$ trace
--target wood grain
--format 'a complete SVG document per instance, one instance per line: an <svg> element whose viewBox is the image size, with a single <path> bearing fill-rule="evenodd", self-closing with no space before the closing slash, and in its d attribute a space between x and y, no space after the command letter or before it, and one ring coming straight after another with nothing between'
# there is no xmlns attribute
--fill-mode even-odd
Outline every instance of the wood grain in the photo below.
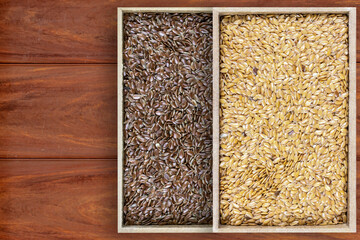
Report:
<svg viewBox="0 0 360 240"><path fill-rule="evenodd" d="M330 1L326 0L307 1L299 0L282 0L274 1L252 0L233 1L229 0L193 0L173 1L159 0L155 1L139 0L96 0L84 2L80 0L66 1L50 1L34 0L30 1L14 0L1 0L0 5L0 63L116 63L117 44L116 39L116 7L123 7L248 7L254 6L263 7L360 7L360 2L356 0ZM358 41L360 47L360 31L357 31ZM360 62L360 50L357 50L357 58ZM356 18L360 21L359 11Z"/></svg>
<svg viewBox="0 0 360 240"><path fill-rule="evenodd" d="M116 65L30 65L2 64L0 68L0 158L116 158L117 116L117 92Z"/></svg>
<svg viewBox="0 0 360 240"><path fill-rule="evenodd" d="M56 161L20 161L16 160L0 161L0 239L116 239L179 239L193 240L198 239L251 239L308 240L312 239L325 240L345 239L354 240L360 238L359 225L357 234L234 234L117 234L117 224L116 220L117 208L116 202L117 198L116 186L117 182L116 160L103 161L99 160L62 160ZM357 168L357 193L358 205L360 198L360 164ZM358 209L358 220L360 220L360 209Z"/></svg>
<svg viewBox="0 0 360 240"><path fill-rule="evenodd" d="M100 161L78 160L76 161L0 161L0 239L92 239L96 237L104 239L116 233L117 206L116 201L116 161Z"/></svg>
<svg viewBox="0 0 360 240"><path fill-rule="evenodd" d="M106 158L117 158L117 147L116 68L115 64L66 65L62 64L44 65L0 64L0 158ZM360 84L357 84L357 105L360 106ZM360 64L357 64L357 79L360 80ZM360 127L360 111L357 111L357 123ZM360 160L360 148L357 148L357 156ZM360 146L360 140L358 136L356 145ZM357 128L357 135L360 136L360 128Z"/></svg>

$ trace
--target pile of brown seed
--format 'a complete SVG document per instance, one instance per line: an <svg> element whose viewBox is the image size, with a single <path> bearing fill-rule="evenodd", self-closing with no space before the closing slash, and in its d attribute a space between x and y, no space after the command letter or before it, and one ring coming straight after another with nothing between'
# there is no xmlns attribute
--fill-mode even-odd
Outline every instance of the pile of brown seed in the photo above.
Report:
<svg viewBox="0 0 360 240"><path fill-rule="evenodd" d="M124 173L124 219L126 225L156 225L209 224L212 219L212 177L211 172L212 144L212 14L131 13L124 15L124 47L123 51L124 63Z"/></svg>
<svg viewBox="0 0 360 240"><path fill-rule="evenodd" d="M220 73L221 94L220 101L221 108L220 125L220 205L221 223L231 225L321 225L347 223L347 199L348 111L348 19L346 15L327 14L287 15L271 15L224 16L221 21L220 50L221 54Z"/></svg>

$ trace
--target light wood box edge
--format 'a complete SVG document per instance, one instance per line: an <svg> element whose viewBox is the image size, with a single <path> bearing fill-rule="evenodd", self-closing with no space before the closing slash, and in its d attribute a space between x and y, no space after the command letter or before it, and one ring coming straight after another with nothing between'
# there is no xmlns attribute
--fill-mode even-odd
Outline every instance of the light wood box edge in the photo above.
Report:
<svg viewBox="0 0 360 240"><path fill-rule="evenodd" d="M302 232L356 232L356 8L351 7L335 8L305 8L301 7L297 8L271 8L251 7L249 8L213 8L213 102L213 194L213 232L241 232L245 233L266 232L283 232L287 233ZM219 221L220 217L219 212L219 19L221 15L248 14L281 14L283 13L343 13L349 15L349 130L348 183L348 223L344 224L323 226L296 226L292 227L242 226L234 226L220 225Z"/></svg>

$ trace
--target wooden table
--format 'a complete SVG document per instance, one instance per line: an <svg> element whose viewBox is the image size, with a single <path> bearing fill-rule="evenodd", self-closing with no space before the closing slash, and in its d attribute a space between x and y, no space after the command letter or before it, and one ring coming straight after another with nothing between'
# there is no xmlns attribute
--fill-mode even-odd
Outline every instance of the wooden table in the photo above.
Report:
<svg viewBox="0 0 360 240"><path fill-rule="evenodd" d="M116 7L175 6L193 7L250 6L267 6L271 7L360 6L360 2L355 0L332 1L320 0L280 0L271 2L260 0L233 1L229 0L187 0L183 1L145 0L97 0L89 2L77 0L39 1L0 0L0 239L143 239L297 239L307 240L312 239L360 239L360 234L183 234L117 234L117 169L116 165L117 149L117 118L116 28L117 24ZM360 52L358 47L358 73L360 73ZM360 165L358 165L358 183L360 183ZM360 26L360 12L358 12L358 26ZM358 185L358 200L360 190Z"/></svg>

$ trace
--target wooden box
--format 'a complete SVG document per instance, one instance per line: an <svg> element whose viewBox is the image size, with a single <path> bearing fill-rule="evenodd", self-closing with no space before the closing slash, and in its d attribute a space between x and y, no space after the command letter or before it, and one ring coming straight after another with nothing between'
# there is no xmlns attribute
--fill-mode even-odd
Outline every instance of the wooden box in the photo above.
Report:
<svg viewBox="0 0 360 240"><path fill-rule="evenodd" d="M183 233L190 232L207 233L212 231L212 225L135 225L127 226L123 224L123 57L122 53L123 47L123 13L148 12L157 12L180 13L212 13L212 8L148 8L118 8L118 232L121 233L171 233Z"/></svg>
<svg viewBox="0 0 360 240"><path fill-rule="evenodd" d="M285 232L289 233L300 232L356 232L356 8L214 8L213 11L213 88L213 231L216 232L270 232ZM349 18L349 112L349 142L348 165L348 208L347 212L348 222L347 224L320 226L287 226L283 227L267 226L232 226L220 224L219 207L219 91L219 24L220 16L227 15L265 14L291 14L293 13L337 13L348 14Z"/></svg>
<svg viewBox="0 0 360 240"><path fill-rule="evenodd" d="M241 233L250 232L283 232L287 233L302 232L356 232L356 8L118 8L118 233L148 233L165 232L172 233L197 232L201 233L212 232L237 232ZM220 16L226 15L265 14L290 14L293 13L341 13L348 14L349 18L349 129L348 184L348 223L344 224L323 226L289 226L285 227L265 226L229 226L220 224L219 205L219 93L219 22ZM123 223L123 61L122 57L123 41L123 13L129 13L132 12L175 12L179 13L202 12L213 12L213 226L199 225L173 225L125 226Z"/></svg>

